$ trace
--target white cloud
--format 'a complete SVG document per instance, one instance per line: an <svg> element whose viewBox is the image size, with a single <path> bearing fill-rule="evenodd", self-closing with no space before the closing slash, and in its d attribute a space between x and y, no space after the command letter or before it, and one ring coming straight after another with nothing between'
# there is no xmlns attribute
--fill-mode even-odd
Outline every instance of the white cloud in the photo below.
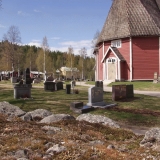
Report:
<svg viewBox="0 0 160 160"><path fill-rule="evenodd" d="M80 41L68 41L60 43L60 45L65 46L69 46L67 47L72 46L74 50L75 47L75 49L79 49L79 50L84 47L86 48L90 48L91 46L91 40L82 40Z"/></svg>
<svg viewBox="0 0 160 160"><path fill-rule="evenodd" d="M51 52L52 51L56 51L67 52L68 48L69 47L50 47Z"/></svg>
<svg viewBox="0 0 160 160"><path fill-rule="evenodd" d="M64 49L65 47L67 52L69 46L70 47L71 46L73 48L74 52L74 54L78 55L79 54L79 50L85 47L87 50L87 55L90 56L91 50L91 40L83 40L79 41L68 41L60 43L61 47L62 45Z"/></svg>
<svg viewBox="0 0 160 160"><path fill-rule="evenodd" d="M28 16L29 14L22 11L18 11L17 14L23 16Z"/></svg>
<svg viewBox="0 0 160 160"><path fill-rule="evenodd" d="M6 28L6 27L0 24L0 28Z"/></svg>
<svg viewBox="0 0 160 160"><path fill-rule="evenodd" d="M42 12L36 9L32 10L37 13Z"/></svg>
<svg viewBox="0 0 160 160"><path fill-rule="evenodd" d="M59 37L52 37L51 40L59 40L61 38Z"/></svg>
<svg viewBox="0 0 160 160"><path fill-rule="evenodd" d="M87 50L87 54L89 57L92 53L91 44L91 40L82 40L80 41L68 41L59 43L59 45L57 46L51 46L49 47L51 51L57 51L66 52L68 51L68 47L71 47L69 46L73 47L73 50L75 55L79 55L79 50L83 48L84 46ZM33 40L29 43L27 44L32 46L33 45L34 45L38 47L41 47L41 41L39 40Z"/></svg>
<svg viewBox="0 0 160 160"><path fill-rule="evenodd" d="M29 43L27 44L31 46L41 47L41 41L39 40L33 40Z"/></svg>

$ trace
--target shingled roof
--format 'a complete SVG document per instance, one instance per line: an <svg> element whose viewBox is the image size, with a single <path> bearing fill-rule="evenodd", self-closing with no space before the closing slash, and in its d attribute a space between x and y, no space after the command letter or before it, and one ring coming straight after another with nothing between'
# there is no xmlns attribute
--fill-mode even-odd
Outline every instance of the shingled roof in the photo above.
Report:
<svg viewBox="0 0 160 160"><path fill-rule="evenodd" d="M128 37L139 36L160 36L160 0L114 0L110 9L108 16L101 32L98 38L97 43L97 44L104 41L122 38Z"/></svg>

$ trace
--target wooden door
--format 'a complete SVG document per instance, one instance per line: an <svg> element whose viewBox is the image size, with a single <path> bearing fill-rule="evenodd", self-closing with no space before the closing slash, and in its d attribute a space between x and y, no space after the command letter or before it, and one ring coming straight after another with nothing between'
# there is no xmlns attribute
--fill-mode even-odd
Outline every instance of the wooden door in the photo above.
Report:
<svg viewBox="0 0 160 160"><path fill-rule="evenodd" d="M116 63L114 62L110 63L108 63L108 80L115 80L116 78Z"/></svg>

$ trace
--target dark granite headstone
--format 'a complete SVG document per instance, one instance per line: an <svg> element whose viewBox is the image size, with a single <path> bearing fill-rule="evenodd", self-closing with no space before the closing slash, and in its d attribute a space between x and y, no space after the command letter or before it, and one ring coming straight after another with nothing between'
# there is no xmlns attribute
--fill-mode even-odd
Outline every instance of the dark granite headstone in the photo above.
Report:
<svg viewBox="0 0 160 160"><path fill-rule="evenodd" d="M32 82L32 80L30 76L30 69L28 67L25 72L25 84L31 84Z"/></svg>
<svg viewBox="0 0 160 160"><path fill-rule="evenodd" d="M99 84L99 88L100 86L103 90L103 81L100 81Z"/></svg>
<svg viewBox="0 0 160 160"><path fill-rule="evenodd" d="M71 92L71 84L66 84L66 94L70 94Z"/></svg>
<svg viewBox="0 0 160 160"><path fill-rule="evenodd" d="M95 81L95 87L99 87L99 81Z"/></svg>
<svg viewBox="0 0 160 160"><path fill-rule="evenodd" d="M113 85L112 88L112 100L117 101L115 100L120 100L126 98L126 85Z"/></svg>
<svg viewBox="0 0 160 160"><path fill-rule="evenodd" d="M72 102L70 105L70 109L74 112L79 114L84 113L86 113L90 111L94 110L94 108L90 106L83 106L83 102Z"/></svg>
<svg viewBox="0 0 160 160"><path fill-rule="evenodd" d="M112 88L112 100L116 101L119 100L127 98L131 98L134 97L133 89L133 85L132 84L130 85L113 85Z"/></svg>
<svg viewBox="0 0 160 160"><path fill-rule="evenodd" d="M101 87L103 90L103 81L96 81L95 83L95 87Z"/></svg>
<svg viewBox="0 0 160 160"><path fill-rule="evenodd" d="M133 98L134 96L133 89L134 91L133 86L133 84L129 84L131 85L126 85L126 98Z"/></svg>
<svg viewBox="0 0 160 160"><path fill-rule="evenodd" d="M57 85L57 90L63 90L63 82L59 81L55 84Z"/></svg>
<svg viewBox="0 0 160 160"><path fill-rule="evenodd" d="M56 89L56 85L55 87L56 83L55 82L47 81L45 81L44 84L44 90L47 91L55 91Z"/></svg>

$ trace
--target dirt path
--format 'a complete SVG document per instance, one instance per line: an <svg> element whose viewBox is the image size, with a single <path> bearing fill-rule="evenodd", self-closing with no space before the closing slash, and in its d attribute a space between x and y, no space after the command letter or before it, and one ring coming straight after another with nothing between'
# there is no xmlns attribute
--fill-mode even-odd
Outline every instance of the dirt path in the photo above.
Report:
<svg viewBox="0 0 160 160"><path fill-rule="evenodd" d="M140 126L135 126L122 123L117 123L119 124L121 128L129 130L133 132L134 134L139 135L145 135L146 132L152 128L148 127Z"/></svg>

